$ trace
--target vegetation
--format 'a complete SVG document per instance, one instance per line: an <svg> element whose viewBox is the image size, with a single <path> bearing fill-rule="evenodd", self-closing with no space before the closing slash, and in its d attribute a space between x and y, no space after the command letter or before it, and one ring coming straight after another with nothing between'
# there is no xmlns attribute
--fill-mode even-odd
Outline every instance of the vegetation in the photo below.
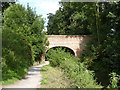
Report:
<svg viewBox="0 0 120 90"><path fill-rule="evenodd" d="M118 85L118 81L120 80L120 76L113 72L111 74L110 72L111 79L110 77L110 82L111 84L107 87L110 88L120 88Z"/></svg>
<svg viewBox="0 0 120 90"><path fill-rule="evenodd" d="M87 3L79 2L64 2L60 3L61 6L58 11L54 14L49 14L48 18L49 20L47 28L48 30L47 34L53 34L57 35L61 34L74 35L91 35L94 37L86 47L86 50L83 52L82 57L82 62L86 65L89 70L93 70L95 73L95 77L97 78L97 82L106 87L112 82L110 78L110 73L115 73L118 75L120 75L120 46L119 48L120 42L120 38L119 40L120 32L120 25L119 27L120 21L120 1L118 2L106 2L108 3L102 2ZM120 80L116 79L117 85L117 89L120 85ZM113 88L115 87L110 87Z"/></svg>
<svg viewBox="0 0 120 90"><path fill-rule="evenodd" d="M69 35L92 35L92 40L87 45L85 50L82 54L82 58L80 59L73 56L69 53L66 53L65 50L61 49L54 50L54 49L49 50L46 55L47 59L53 67L48 66L41 69L50 70L46 72L53 72L52 70L55 70L57 72L58 67L64 75L70 80L70 83L64 85L72 84L69 87L84 88L101 88L102 86L105 88L120 88L120 37L119 39L120 33L120 1L118 2L106 2L108 3L102 2L87 3L79 2L60 2L61 7L59 9L55 14L50 13L48 17L49 21L48 22L47 30L47 34L64 35L64 34ZM2 7L4 7L3 13L4 17L3 18L2 35L3 37L2 41L3 45L2 50L3 55L2 58L2 65L3 85L14 80L23 78L28 71L28 67L32 65L36 61L40 62L40 58L44 51L46 45L48 45L47 40L43 31L44 25L44 20L39 16L27 5L27 9L21 5L17 4L15 6L14 1L12 4L6 3L7 4L2 3ZM44 76L43 79L42 84L47 84L50 82L45 79L50 80L48 76ZM50 74L54 76L54 73Z"/></svg>
<svg viewBox="0 0 120 90"><path fill-rule="evenodd" d="M6 10L10 5L11 4L16 4L14 3L18 0L12 0L12 3L11 0L7 0L7 2L3 1L0 2L1 7L0 10L3 14L4 10Z"/></svg>
<svg viewBox="0 0 120 90"><path fill-rule="evenodd" d="M55 15L50 13L48 17L49 21L48 22L47 31L48 29L48 34L52 34L59 35L63 34L64 36L64 34L69 35L89 35L93 32L91 31L94 30L96 30L95 23L95 18L96 20L95 16L96 12L95 10L96 6L96 3L90 3L74 2L70 3L72 2L61 2L60 4L61 6L58 11L57 11ZM94 29L93 28L94 26Z"/></svg>
<svg viewBox="0 0 120 90"><path fill-rule="evenodd" d="M41 16L36 15L35 11L32 10L29 6L28 4L27 9L21 5L17 4L14 4L12 5L4 11L4 15L3 19L4 21L2 29L2 34L3 38L2 40L3 44L2 51L2 73L3 85L5 81L10 81L10 79L14 79L15 78L20 79L24 77L28 70L28 67L34 63L36 61L40 61L40 57L43 52L45 48L46 42L45 33L42 31L44 27L44 21L41 17Z"/></svg>
<svg viewBox="0 0 120 90"><path fill-rule="evenodd" d="M58 67L53 67L49 65L45 66L44 65L41 69L41 72L43 75L41 82L41 86L42 84L41 88L54 88L52 87L57 88L71 88L72 87L68 78L64 75L64 71Z"/></svg>
<svg viewBox="0 0 120 90"><path fill-rule="evenodd" d="M97 83L94 79L94 75L93 71L87 70L86 65L85 67L84 63L81 63L80 59L73 56L69 53L64 52L64 50L58 48L57 50L52 50L54 49L49 50L47 54L46 55L48 61L50 61L50 63L53 67L57 67L55 66L62 68L60 69L64 70L65 75L67 76L72 84L72 87L77 88L75 87L80 88L100 88L101 86L97 84Z"/></svg>

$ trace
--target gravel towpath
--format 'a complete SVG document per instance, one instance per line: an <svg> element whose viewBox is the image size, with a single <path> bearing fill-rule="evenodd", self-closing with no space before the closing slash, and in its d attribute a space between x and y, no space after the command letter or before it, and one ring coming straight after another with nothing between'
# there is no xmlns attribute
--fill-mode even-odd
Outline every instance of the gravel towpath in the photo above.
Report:
<svg viewBox="0 0 120 90"><path fill-rule="evenodd" d="M29 67L29 71L25 78L21 80L16 81L14 84L10 85L6 85L1 87L4 88L40 88L41 87L41 83L40 82L42 78L42 74L39 72L41 71L41 67L45 65L48 65L49 63L47 60L45 63L40 65Z"/></svg>

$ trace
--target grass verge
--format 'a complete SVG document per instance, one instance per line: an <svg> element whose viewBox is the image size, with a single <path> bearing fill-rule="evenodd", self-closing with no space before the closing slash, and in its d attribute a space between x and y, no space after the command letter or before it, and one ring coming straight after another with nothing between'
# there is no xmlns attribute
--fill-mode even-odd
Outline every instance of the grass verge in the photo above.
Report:
<svg viewBox="0 0 120 90"><path fill-rule="evenodd" d="M41 69L41 73L43 74L43 77L41 81L42 88L71 88L72 86L68 78L64 75L64 71L63 71L58 67L53 67L49 65L45 66L44 65Z"/></svg>

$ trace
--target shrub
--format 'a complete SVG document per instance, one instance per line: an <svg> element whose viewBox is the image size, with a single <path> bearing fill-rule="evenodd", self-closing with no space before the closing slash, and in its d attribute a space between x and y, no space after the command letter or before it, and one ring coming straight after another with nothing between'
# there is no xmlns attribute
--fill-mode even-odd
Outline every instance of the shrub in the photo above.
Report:
<svg viewBox="0 0 120 90"><path fill-rule="evenodd" d="M58 48L57 50L49 50L47 54L46 53L47 60L49 60L51 65L54 66L58 66L62 68L67 76L68 76L70 80L74 87L81 88L97 88L102 86L98 85L94 79L94 75L93 71L87 70L87 69L84 63L83 62L82 64L80 59L73 56L69 53L63 51L66 51Z"/></svg>

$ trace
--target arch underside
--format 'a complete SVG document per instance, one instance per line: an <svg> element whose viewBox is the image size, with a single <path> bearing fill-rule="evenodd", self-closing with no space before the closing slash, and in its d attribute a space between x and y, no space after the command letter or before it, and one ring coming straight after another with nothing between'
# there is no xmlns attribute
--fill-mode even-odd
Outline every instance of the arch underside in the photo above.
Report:
<svg viewBox="0 0 120 90"><path fill-rule="evenodd" d="M76 52L74 51L75 50L70 47L66 46L61 46L57 45L59 46L52 46L47 48L45 52L45 53L49 50L53 48L57 48L60 47L65 48L73 52L75 54L72 54L76 56Z"/></svg>

